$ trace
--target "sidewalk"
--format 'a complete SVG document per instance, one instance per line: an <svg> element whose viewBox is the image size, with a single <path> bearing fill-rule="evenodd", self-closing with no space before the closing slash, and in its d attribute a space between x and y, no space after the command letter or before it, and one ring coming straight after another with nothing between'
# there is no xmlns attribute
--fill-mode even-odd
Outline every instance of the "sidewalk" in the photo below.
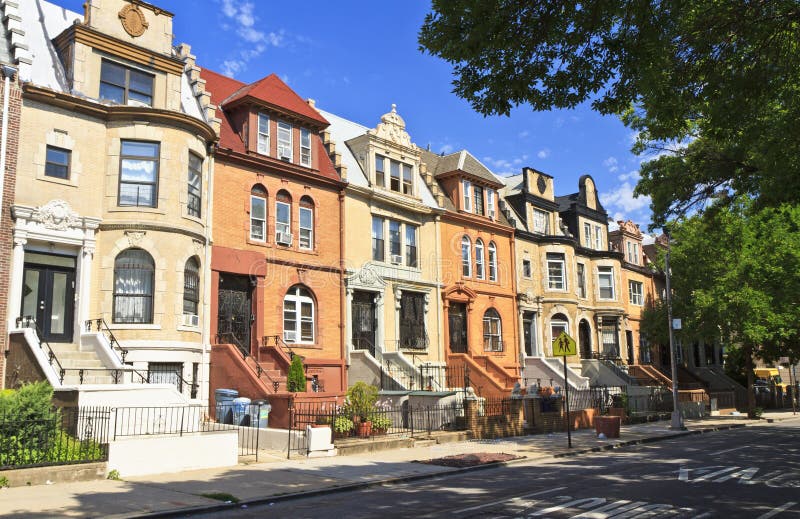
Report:
<svg viewBox="0 0 800 519"><path fill-rule="evenodd" d="M315 494L428 477L477 468L457 469L412 462L458 454L484 452L513 454L529 460L565 456L679 436L766 423L742 418L713 417L705 420L687 420L687 431L671 431L667 422L622 426L621 439L597 440L593 430L582 430L572 433L573 448L568 450L566 434L536 435L495 440L475 440L336 457L286 460L278 457L257 464L143 477L122 481L103 480L30 487L0 489L0 514L4 517L132 517L145 515L164 516L191 509L223 510L227 507L275 501L299 494ZM201 496L214 493L229 494L241 500L238 505L226 504L222 501ZM789 413L765 413L764 418L776 421L800 419Z"/></svg>

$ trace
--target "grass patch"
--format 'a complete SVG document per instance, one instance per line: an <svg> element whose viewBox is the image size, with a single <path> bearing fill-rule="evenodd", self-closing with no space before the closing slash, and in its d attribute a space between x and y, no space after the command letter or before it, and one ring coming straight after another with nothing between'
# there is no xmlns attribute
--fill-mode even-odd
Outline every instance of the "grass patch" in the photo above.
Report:
<svg viewBox="0 0 800 519"><path fill-rule="evenodd" d="M241 500L233 495L228 493L220 492L216 492L214 493L207 493L199 494L203 497L220 501L233 503L237 503Z"/></svg>

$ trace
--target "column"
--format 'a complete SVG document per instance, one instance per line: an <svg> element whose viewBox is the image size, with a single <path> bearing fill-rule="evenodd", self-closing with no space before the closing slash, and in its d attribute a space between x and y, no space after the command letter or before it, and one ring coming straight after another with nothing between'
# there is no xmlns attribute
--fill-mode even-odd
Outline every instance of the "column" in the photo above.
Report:
<svg viewBox="0 0 800 519"><path fill-rule="evenodd" d="M346 296L344 321L345 333L345 362L348 367L350 363L352 344L352 308L353 288L348 286L346 289Z"/></svg>
<svg viewBox="0 0 800 519"><path fill-rule="evenodd" d="M91 319L90 311L91 277L93 258L95 250L93 246L85 244L82 248L79 269L78 292L77 297L78 301L77 310L77 329L84 330L84 325L85 321Z"/></svg>
<svg viewBox="0 0 800 519"><path fill-rule="evenodd" d="M18 236L15 231L13 253L12 258L11 277L9 287L9 292L8 311L7 318L9 323L8 330L17 328L15 319L20 316L21 310L22 289L24 272L24 247L28 240L23 236Z"/></svg>

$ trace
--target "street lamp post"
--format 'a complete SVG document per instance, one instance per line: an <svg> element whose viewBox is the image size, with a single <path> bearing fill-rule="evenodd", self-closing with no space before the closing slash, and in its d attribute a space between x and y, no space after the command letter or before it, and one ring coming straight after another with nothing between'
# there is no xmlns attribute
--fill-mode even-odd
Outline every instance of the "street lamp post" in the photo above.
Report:
<svg viewBox="0 0 800 519"><path fill-rule="evenodd" d="M672 391L673 403L673 411L671 415L671 423L670 428L674 430L683 430L685 429L679 407L678 379L677 370L678 372L676 350L674 336L672 316L671 275L669 263L670 256L671 240L669 233L665 231L667 239L667 250L665 258L666 288L667 314L668 319L669 341L671 360Z"/></svg>

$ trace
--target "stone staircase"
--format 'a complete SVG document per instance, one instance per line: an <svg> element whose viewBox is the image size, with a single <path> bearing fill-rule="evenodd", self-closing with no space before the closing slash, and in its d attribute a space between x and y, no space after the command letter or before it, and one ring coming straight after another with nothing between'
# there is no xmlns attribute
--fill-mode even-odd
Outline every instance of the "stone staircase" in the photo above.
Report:
<svg viewBox="0 0 800 519"><path fill-rule="evenodd" d="M111 370L107 369L94 351L81 351L77 344L67 343L50 343L51 349L65 371L63 382L65 386L88 384L114 384L115 381Z"/></svg>

